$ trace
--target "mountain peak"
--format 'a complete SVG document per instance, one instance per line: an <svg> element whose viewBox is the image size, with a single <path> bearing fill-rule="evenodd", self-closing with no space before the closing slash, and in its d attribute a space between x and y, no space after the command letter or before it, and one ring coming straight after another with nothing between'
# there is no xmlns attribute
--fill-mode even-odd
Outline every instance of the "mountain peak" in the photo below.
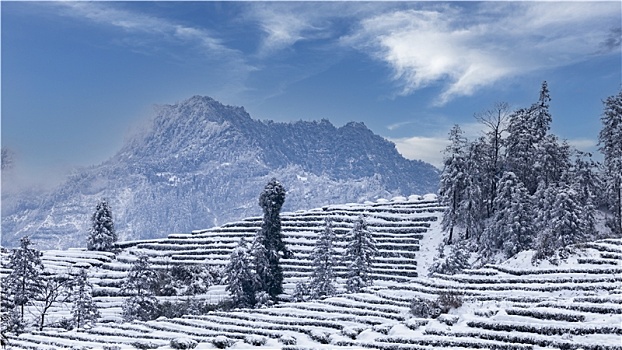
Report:
<svg viewBox="0 0 622 350"><path fill-rule="evenodd" d="M343 126L344 128L361 129L369 130L366 125L362 122L350 121Z"/></svg>
<svg viewBox="0 0 622 350"><path fill-rule="evenodd" d="M16 209L7 217L2 217L3 244L11 245L24 235L31 235L49 247L83 246L91 212L99 198L109 198L119 236L125 240L161 237L174 232L187 232L246 217L261 214L256 200L259 192L272 177L278 178L289 191L284 210L290 211L337 203L357 202L390 196L435 192L438 184L438 170L428 164L405 159L396 150L394 144L375 134L362 123L352 122L338 129L328 120L285 123L255 120L241 107L226 106L210 97L198 95L174 104L160 106L148 129L128 141L117 155L100 165L82 170L44 199L36 202L16 199Z"/></svg>

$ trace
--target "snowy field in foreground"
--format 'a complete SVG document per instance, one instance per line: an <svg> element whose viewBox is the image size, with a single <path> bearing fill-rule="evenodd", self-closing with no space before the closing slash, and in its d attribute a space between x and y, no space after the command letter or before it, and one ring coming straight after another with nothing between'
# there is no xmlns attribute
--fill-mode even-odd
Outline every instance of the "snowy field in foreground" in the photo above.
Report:
<svg viewBox="0 0 622 350"><path fill-rule="evenodd" d="M198 343L196 349L213 349L218 341L230 343L229 349L308 349L365 348L388 349L622 349L622 265L622 239L610 239L576 246L574 255L557 266L551 264L531 265L531 252L524 252L502 264L490 265L455 275L427 277L427 270L443 237L439 223L442 210L433 196L412 196L374 203L329 206L313 210L282 214L284 239L296 257L283 261L286 292L291 293L296 282L309 276L311 269L308 255L327 215L333 219L338 254L344 247L343 237L358 215L365 214L383 255L377 259L374 272L376 284L361 293L341 295L321 300L298 303L284 302L270 308L242 310L143 322L122 323L120 315L124 297L118 290L137 254L147 254L155 266L165 266L167 261L180 261L187 264L204 263L223 266L240 236L250 239L260 224L260 218L252 218L189 234L174 234L163 240L144 242L128 242L120 254L88 252L79 249L44 252L43 263L49 271L64 272L73 267L89 267L90 281L94 284L102 317L96 326L88 330L72 331L50 328L9 338L11 349L102 348L115 345L123 349L134 349L141 346L171 350L171 339L182 338L192 339ZM417 297L433 299L444 292L462 297L463 305L435 319L417 318L410 313L410 301ZM215 303L226 297L224 286L213 286L202 298ZM69 316L70 304L54 309L49 322ZM343 265L337 267L339 290L343 291Z"/></svg>

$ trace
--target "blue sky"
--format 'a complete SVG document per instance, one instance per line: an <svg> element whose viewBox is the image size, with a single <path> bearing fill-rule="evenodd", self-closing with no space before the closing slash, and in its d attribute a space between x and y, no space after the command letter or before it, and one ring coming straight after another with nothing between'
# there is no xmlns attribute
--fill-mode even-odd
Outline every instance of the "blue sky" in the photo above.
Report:
<svg viewBox="0 0 622 350"><path fill-rule="evenodd" d="M132 130L140 127L153 113L153 105L178 102L194 95L208 95L226 104L244 106L253 118L283 121L330 119L338 127L350 121L363 121L371 130L395 142L402 154L439 165L447 133L455 122L474 137L479 127L472 116L503 100L518 109L536 101L541 82L547 79L552 96L553 132L583 149L595 151L603 99L618 92L621 86L621 2L175 2L1 2L2 17L2 145L15 151L17 166L26 180L55 179L72 167L96 164L115 154Z"/></svg>

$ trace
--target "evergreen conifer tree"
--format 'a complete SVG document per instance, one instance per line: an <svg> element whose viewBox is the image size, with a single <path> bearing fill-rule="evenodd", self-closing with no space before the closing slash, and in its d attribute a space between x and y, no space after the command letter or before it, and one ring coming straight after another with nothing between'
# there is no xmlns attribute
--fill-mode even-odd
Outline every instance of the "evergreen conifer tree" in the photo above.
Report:
<svg viewBox="0 0 622 350"><path fill-rule="evenodd" d="M373 259L378 253L375 242L364 218L360 215L354 223L353 228L346 237L347 245L345 255L345 260L347 263L347 275L346 288L348 292L354 293L360 291L363 287L373 285L373 278L371 274L372 270Z"/></svg>
<svg viewBox="0 0 622 350"><path fill-rule="evenodd" d="M91 218L92 225L89 236L87 240L87 250L104 251L111 251L115 242L117 241L117 236L114 227L111 210L106 200L102 200L98 204Z"/></svg>
<svg viewBox="0 0 622 350"><path fill-rule="evenodd" d="M325 221L325 228L317 240L311 255L313 262L313 270L309 284L310 288L310 296L315 299L336 294L334 268L335 249L333 248L334 234L331 221L327 218Z"/></svg>
<svg viewBox="0 0 622 350"><path fill-rule="evenodd" d="M560 144L557 137L554 135L546 135L539 143L536 157L537 161L535 167L538 183L544 183L545 186L551 186L559 182L568 180L569 173L571 169L570 151L570 147L565 141Z"/></svg>
<svg viewBox="0 0 622 350"><path fill-rule="evenodd" d="M462 240L452 245L447 256L443 256L443 247L439 248L440 253L433 264L430 268L430 274L434 273L447 274L456 274L470 267L469 258L470 260L470 253L464 240Z"/></svg>
<svg viewBox="0 0 622 350"><path fill-rule="evenodd" d="M599 148L604 156L604 169L605 167L604 181L608 205L612 216L608 221L608 225L613 232L618 235L622 235L622 89L618 94L608 97L604 102L604 112L601 119L603 126L599 134Z"/></svg>
<svg viewBox="0 0 622 350"><path fill-rule="evenodd" d="M483 230L483 224L486 214L486 208L484 199L485 173L485 163L484 154L486 146L485 142L481 139L468 145L468 155L465 164L464 187L462 198L459 204L459 213L458 217L459 221L465 228L465 239L474 238L478 240Z"/></svg>
<svg viewBox="0 0 622 350"><path fill-rule="evenodd" d="M132 295L130 298L126 299L122 307L124 320L129 321L137 319L144 321L155 319L157 316L158 304L154 294L157 287L157 273L150 267L147 255L140 255L137 260L133 263L123 286L122 291Z"/></svg>
<svg viewBox="0 0 622 350"><path fill-rule="evenodd" d="M602 183L600 178L595 171L597 164L591 158L591 154L577 151L572 177L573 181L571 187L577 192L578 200L582 209L584 223L587 230L586 235L596 233L596 219L595 217L598 194L601 193Z"/></svg>
<svg viewBox="0 0 622 350"><path fill-rule="evenodd" d="M92 286L88 279L87 273L86 269L81 269L76 277L73 294L72 317L74 324L77 328L81 328L85 325L94 323L101 315L95 303L92 298Z"/></svg>
<svg viewBox="0 0 622 350"><path fill-rule="evenodd" d="M234 249L230 256L229 262L225 269L225 277L227 285L225 289L230 294L234 307L252 307L255 303L255 294L256 278L251 269L251 256L246 242L243 237L239 242L238 246Z"/></svg>
<svg viewBox="0 0 622 350"><path fill-rule="evenodd" d="M15 306L19 307L21 320L23 323L24 313L24 306L28 305L37 295L43 285L42 273L44 268L41 259L41 252L30 247L31 241L27 235L20 240L20 248L14 250L10 258L9 267L12 271L7 278L7 285L3 288L7 288Z"/></svg>
<svg viewBox="0 0 622 350"><path fill-rule="evenodd" d="M257 232L253 246L253 250L255 269L258 279L258 291L262 291L268 294L272 301L276 301L277 296L283 292L282 284L283 280L283 274L280 262L280 257L291 258L291 253L286 247L282 240L281 229L280 210L285 200L286 190L274 177L266 186L260 195L259 200L259 204L263 210L263 217L261 229Z"/></svg>
<svg viewBox="0 0 622 350"><path fill-rule="evenodd" d="M595 203L599 194L602 192L602 180L598 173L598 165L592 158L592 154L587 152L576 151L576 156L572 172L573 185L577 191L582 203L586 203L589 201Z"/></svg>
<svg viewBox="0 0 622 350"><path fill-rule="evenodd" d="M539 100L528 108L519 109L512 114L509 119L508 132L509 134L506 140L506 170L514 173L527 189L530 195L536 192L539 180L538 177L541 172L546 170L546 160L547 152L542 150L543 142L549 131L552 118L549 112L549 103L551 99L549 95L547 81L543 82Z"/></svg>
<svg viewBox="0 0 622 350"><path fill-rule="evenodd" d="M301 280L296 283L295 288L293 295L293 299L298 302L306 301L309 299L310 295L309 285L303 280Z"/></svg>
<svg viewBox="0 0 622 350"><path fill-rule="evenodd" d="M556 186L546 186L543 182L539 184L538 188L532 197L532 206L535 212L534 221L534 226L535 230L539 235L549 227L553 211L556 193Z"/></svg>
<svg viewBox="0 0 622 350"><path fill-rule="evenodd" d="M536 140L538 142L546 136L550 128L550 124L552 123L552 117L549 111L549 104L551 100L547 82L543 81L538 102L533 105L532 104L530 118Z"/></svg>
<svg viewBox="0 0 622 350"><path fill-rule="evenodd" d="M460 214L460 204L462 200L465 187L466 161L466 149L467 141L464 137L462 131L458 125L454 125L449 134L449 139L451 143L445 150L444 167L441 177L440 187L439 191L442 204L446 206L442 221L443 230L449 231L449 235L447 243L451 244L453 237L454 227L458 225L461 219Z"/></svg>
<svg viewBox="0 0 622 350"><path fill-rule="evenodd" d="M498 252L503 251L505 256L509 257L521 251L531 247L534 236L533 212L529 209L531 208L530 198L525 188L518 178L511 172L505 172L500 181L494 204L494 214L491 220L491 224L487 227L484 240L481 248L484 254L489 257Z"/></svg>
<svg viewBox="0 0 622 350"><path fill-rule="evenodd" d="M554 189L555 197L553 205L549 224L539 235L536 247L537 252L535 258L540 259L552 256L553 252L568 245L579 242L588 228L587 227L582 210L578 201L578 194L573 188L566 184L562 184Z"/></svg>

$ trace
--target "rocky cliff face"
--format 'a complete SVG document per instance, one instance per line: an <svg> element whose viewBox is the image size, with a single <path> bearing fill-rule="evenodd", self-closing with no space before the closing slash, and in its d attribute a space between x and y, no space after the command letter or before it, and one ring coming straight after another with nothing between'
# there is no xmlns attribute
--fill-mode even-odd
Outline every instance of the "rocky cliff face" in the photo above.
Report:
<svg viewBox="0 0 622 350"><path fill-rule="evenodd" d="M438 170L425 162L406 160L396 150L393 144L374 134L364 124L352 122L338 129L328 121L283 123L253 120L242 107L225 106L208 97L195 96L181 103L159 107L150 129L130 139L117 154L102 164L78 171L57 189L43 196L3 196L2 229L2 245L15 246L21 236L30 235L39 243L39 248L63 248L71 246L84 246L92 212L100 198L107 198L112 207L116 228L121 240L142 239L164 237L168 234L206 228L226 222L262 213L257 203L258 195L270 178L277 177L289 191L283 211L290 211L335 203L357 202L396 195L422 194L437 191Z"/></svg>

